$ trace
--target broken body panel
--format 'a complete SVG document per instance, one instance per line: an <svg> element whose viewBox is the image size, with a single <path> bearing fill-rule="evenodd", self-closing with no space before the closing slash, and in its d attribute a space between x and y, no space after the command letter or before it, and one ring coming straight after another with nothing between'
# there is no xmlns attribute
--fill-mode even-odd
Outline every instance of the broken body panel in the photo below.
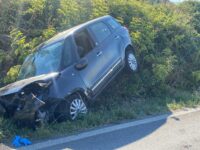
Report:
<svg viewBox="0 0 200 150"><path fill-rule="evenodd" d="M15 120L19 120L23 121L27 120L32 121L35 119L35 114L39 109L40 108L45 105L47 99L46 95L48 91L48 87L52 84L52 79L55 79L58 75L58 73L50 73L52 74L38 76L23 80L15 82L15 83L7 85L6 87L0 89L0 114L9 117L11 117Z"/></svg>

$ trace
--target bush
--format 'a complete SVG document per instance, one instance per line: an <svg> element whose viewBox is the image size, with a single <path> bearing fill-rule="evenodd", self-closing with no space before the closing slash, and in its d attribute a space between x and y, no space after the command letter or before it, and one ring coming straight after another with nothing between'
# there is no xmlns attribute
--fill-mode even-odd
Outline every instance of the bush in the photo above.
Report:
<svg viewBox="0 0 200 150"><path fill-rule="evenodd" d="M119 22L128 27L135 49L140 68L138 73L130 77L132 82L128 83L124 89L117 89L124 91L127 89L132 89L128 94L133 94L145 96L155 96L167 91L169 87L188 90L197 88L199 83L200 49L199 20L200 7L200 2L184 2L179 5L172 4L167 1L157 1L155 2L131 0L127 1L119 0L87 0L83 1L77 0L63 0L59 1L49 0L44 0L40 1L36 0L27 1L23 0L17 1L8 0L3 0L3 3L0 15L0 22L3 24L0 27L0 32L5 34L10 32L11 40L11 50L7 53L1 50L0 55L1 70L10 75L3 80L7 83L12 81L16 78L17 68L12 66L21 65L25 57L34 51L34 47L56 34L59 30L64 30L93 18L108 14L114 16ZM1 75L1 80L7 74ZM127 82L124 76L122 81ZM10 58L13 58L11 62Z"/></svg>
<svg viewBox="0 0 200 150"><path fill-rule="evenodd" d="M4 79L4 83L10 83L16 81L16 79L17 79L20 67L20 65L16 65L16 66L11 67L7 73L7 75Z"/></svg>

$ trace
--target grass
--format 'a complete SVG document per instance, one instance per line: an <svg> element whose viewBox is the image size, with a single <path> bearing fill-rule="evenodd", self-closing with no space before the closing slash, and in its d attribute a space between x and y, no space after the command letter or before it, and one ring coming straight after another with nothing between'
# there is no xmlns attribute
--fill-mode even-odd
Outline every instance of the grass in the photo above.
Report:
<svg viewBox="0 0 200 150"><path fill-rule="evenodd" d="M48 138L53 138L61 136L65 136L89 129L106 125L111 124L118 123L125 120L136 119L151 115L156 115L161 114L186 107L197 107L200 103L200 92L190 92L170 89L168 94L163 96L145 97L132 95L130 90L127 85L122 85L126 83L118 80L117 80L109 86L97 99L95 103L91 104L91 108L87 116L81 119L72 122L68 121L60 123L55 123L38 128L36 131L26 128L18 129L11 121L6 119L0 118L0 138L1 142L9 144L11 143L11 139L16 135L27 137L34 141L40 140Z"/></svg>

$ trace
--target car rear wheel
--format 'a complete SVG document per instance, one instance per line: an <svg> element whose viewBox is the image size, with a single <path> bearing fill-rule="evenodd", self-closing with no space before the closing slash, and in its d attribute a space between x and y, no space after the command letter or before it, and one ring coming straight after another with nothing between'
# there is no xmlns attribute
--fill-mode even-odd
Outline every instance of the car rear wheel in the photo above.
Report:
<svg viewBox="0 0 200 150"><path fill-rule="evenodd" d="M130 72L136 72L138 67L137 61L134 53L132 50L128 50L127 49L125 58L126 66L126 70Z"/></svg>

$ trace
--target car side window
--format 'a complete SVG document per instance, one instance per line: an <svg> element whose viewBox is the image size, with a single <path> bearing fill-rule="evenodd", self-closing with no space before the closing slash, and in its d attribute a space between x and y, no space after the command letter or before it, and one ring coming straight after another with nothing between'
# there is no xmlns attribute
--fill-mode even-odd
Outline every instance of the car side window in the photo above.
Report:
<svg viewBox="0 0 200 150"><path fill-rule="evenodd" d="M90 26L90 28L93 33L97 39L98 42L100 43L104 41L111 33L110 29L107 27L107 25L102 22L97 22L99 23L96 23Z"/></svg>
<svg viewBox="0 0 200 150"><path fill-rule="evenodd" d="M115 29L119 27L120 26L118 22L113 19L109 19L108 21L107 19L107 23L112 27L110 28Z"/></svg>
<svg viewBox="0 0 200 150"><path fill-rule="evenodd" d="M71 41L68 37L65 41L65 45L63 53L63 63L64 67L65 67L69 66L72 62L72 55L71 50L72 48Z"/></svg>
<svg viewBox="0 0 200 150"><path fill-rule="evenodd" d="M93 48L93 42L87 30L85 30L87 29L83 30L75 34L75 41L77 46L77 50L80 57L81 58L83 57L90 52Z"/></svg>

